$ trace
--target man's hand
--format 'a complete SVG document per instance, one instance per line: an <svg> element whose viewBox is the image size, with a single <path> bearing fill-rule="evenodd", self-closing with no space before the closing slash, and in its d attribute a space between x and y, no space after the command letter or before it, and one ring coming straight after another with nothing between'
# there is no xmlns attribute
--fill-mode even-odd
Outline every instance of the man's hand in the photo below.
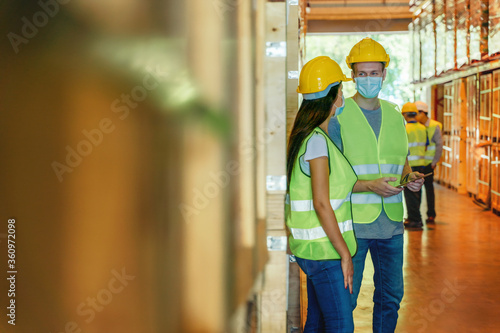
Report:
<svg viewBox="0 0 500 333"><path fill-rule="evenodd" d="M368 185L369 190L383 197L388 197L399 194L399 193L403 191L403 189L401 188L397 188L389 184L388 182L393 181L391 182L397 181L397 178L393 177L383 177L370 181Z"/></svg>
<svg viewBox="0 0 500 333"><path fill-rule="evenodd" d="M416 192L420 191L421 188L424 183L424 179L418 177L422 177L425 175L424 174L417 172L413 172L408 175L408 179L409 183L407 184L407 188L412 191Z"/></svg>

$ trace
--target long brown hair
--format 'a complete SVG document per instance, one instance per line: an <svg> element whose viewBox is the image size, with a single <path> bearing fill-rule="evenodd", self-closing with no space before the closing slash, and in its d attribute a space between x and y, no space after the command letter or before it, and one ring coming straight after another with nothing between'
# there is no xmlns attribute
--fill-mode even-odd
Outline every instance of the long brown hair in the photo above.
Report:
<svg viewBox="0 0 500 333"><path fill-rule="evenodd" d="M332 87L326 96L320 99L308 100L303 100L301 105L297 113L292 130L290 134L287 151L287 190L289 188L293 167L301 146L306 137L317 127L323 123L329 116L333 105L337 99L338 91L341 85L337 85Z"/></svg>

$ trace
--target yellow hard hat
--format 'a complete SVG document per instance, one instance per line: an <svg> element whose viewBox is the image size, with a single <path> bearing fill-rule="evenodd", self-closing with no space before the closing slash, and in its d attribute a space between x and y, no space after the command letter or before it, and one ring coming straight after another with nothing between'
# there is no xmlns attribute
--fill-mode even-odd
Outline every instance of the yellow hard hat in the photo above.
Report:
<svg viewBox="0 0 500 333"><path fill-rule="evenodd" d="M402 113L408 113L412 112L414 113L418 113L418 110L416 104L411 102L408 102L404 104L402 108Z"/></svg>
<svg viewBox="0 0 500 333"><path fill-rule="evenodd" d="M382 45L376 41L368 37L366 37L356 44L354 46L351 50L349 54L346 58L346 62L349 68L353 68L350 66L354 63L365 62L384 62L386 67L388 67L390 60L389 56Z"/></svg>
<svg viewBox="0 0 500 333"><path fill-rule="evenodd" d="M301 71L299 79L299 85L297 89L297 93L302 93L305 99L315 99L323 97L330 91L326 88L339 84L342 81L351 81L352 79L346 77L337 63L328 56L319 56L311 60L304 65ZM324 91L324 95L320 93Z"/></svg>

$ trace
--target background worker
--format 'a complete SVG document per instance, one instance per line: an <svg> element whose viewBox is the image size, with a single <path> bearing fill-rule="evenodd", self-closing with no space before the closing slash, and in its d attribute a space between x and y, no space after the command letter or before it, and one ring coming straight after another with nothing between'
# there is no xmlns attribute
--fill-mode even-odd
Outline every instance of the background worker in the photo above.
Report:
<svg viewBox="0 0 500 333"><path fill-rule="evenodd" d="M416 118L418 111L415 103L408 102L402 106L402 113L407 122L406 126L406 130L408 137L408 145L410 153L408 157L409 164L413 171L424 173L426 161L425 158L428 141L426 127L418 122ZM421 191L415 192L405 188L405 200L408 214L408 218L404 224L406 228L413 228L421 229L423 225L420 211L421 197Z"/></svg>
<svg viewBox="0 0 500 333"><path fill-rule="evenodd" d="M427 104L421 101L415 102L418 112L416 120L426 127L429 144L425 155L426 163L423 173L426 174L432 172L435 168L441 157L443 148L442 131L442 124L439 122L428 117L429 108ZM433 182L434 182L433 173L432 175L424 179L424 184L426 193L427 207L427 215L426 224L434 224L436 215L435 208L435 198Z"/></svg>
<svg viewBox="0 0 500 333"><path fill-rule="evenodd" d="M357 178L349 163L328 136L328 124L331 117L340 114L345 106L342 90L342 81L350 80L343 73L339 65L329 57L321 56L313 59L304 65L299 78L299 85L297 92L302 93L304 99L297 113L290 136L287 153L287 177L288 181L286 223L289 234L289 249L295 256L298 264L307 276L308 312L304 333L337 332L353 333L354 327L350 295L352 291L353 266L351 257L356 253L357 246L352 224L351 192Z"/></svg>
<svg viewBox="0 0 500 333"><path fill-rule="evenodd" d="M350 162L358 177L358 181L353 189L352 201L354 228L358 242L358 253L353 257L354 271L352 305L355 309L361 285L367 252L370 251L375 271L374 278L375 289L374 293L373 332L394 332L397 322L398 312L404 291L402 268L403 264L403 216L402 189L395 187L404 179L413 180L407 187L414 191L419 191L423 183L423 179L414 180L421 174L412 172L407 160L408 145L403 116L395 104L378 98L390 59L382 45L368 37L355 44L346 60L348 67L352 69L351 74L356 84L357 93L351 98L346 99L344 112L339 116L332 118L329 125L329 135Z"/></svg>

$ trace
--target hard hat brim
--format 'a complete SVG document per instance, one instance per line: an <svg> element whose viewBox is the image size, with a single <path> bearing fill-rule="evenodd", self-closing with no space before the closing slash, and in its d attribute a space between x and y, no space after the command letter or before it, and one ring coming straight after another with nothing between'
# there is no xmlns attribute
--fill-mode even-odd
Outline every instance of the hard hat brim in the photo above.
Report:
<svg viewBox="0 0 500 333"><path fill-rule="evenodd" d="M317 93L322 91L324 90L312 91L308 92L304 92L300 90L300 86L298 86L296 90L297 93L306 94ZM343 76L342 80L337 81L338 83L339 84L345 81L350 81L354 80L351 78L347 78L344 73L344 78Z"/></svg>

